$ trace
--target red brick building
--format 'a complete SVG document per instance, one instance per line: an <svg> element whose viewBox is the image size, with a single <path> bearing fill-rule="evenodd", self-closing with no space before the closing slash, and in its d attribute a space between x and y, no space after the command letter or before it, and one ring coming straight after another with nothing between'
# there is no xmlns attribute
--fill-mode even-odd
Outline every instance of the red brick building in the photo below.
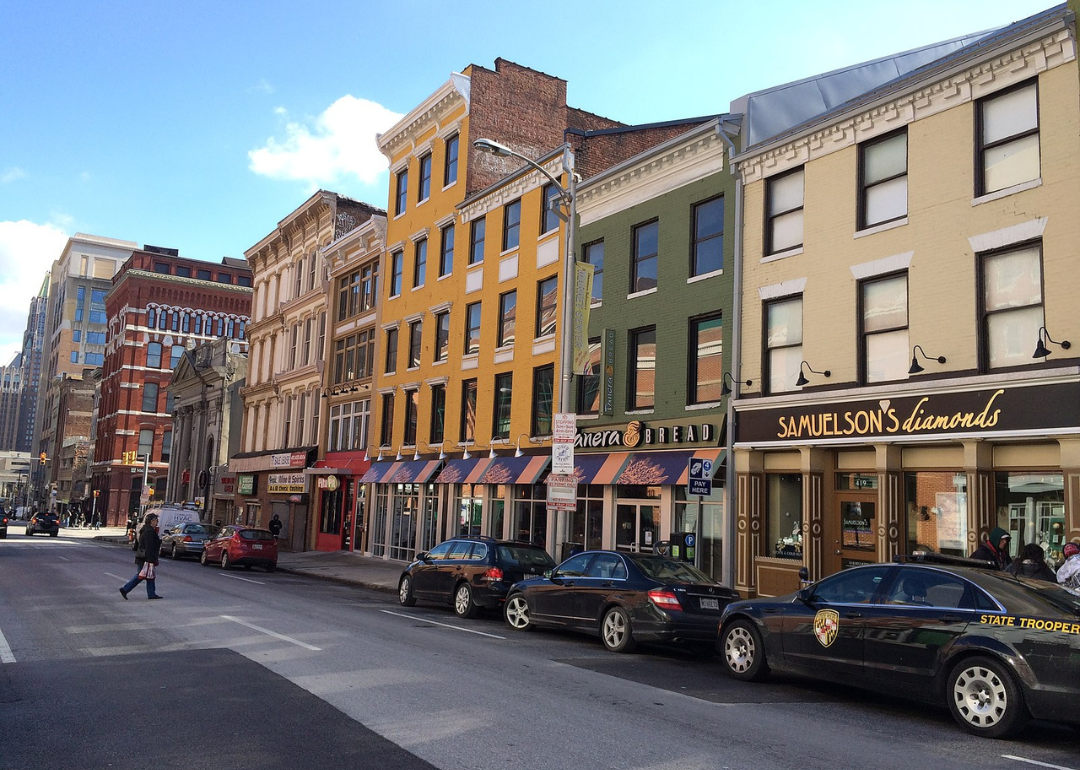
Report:
<svg viewBox="0 0 1080 770"><path fill-rule="evenodd" d="M134 252L117 273L105 301L108 320L108 336L102 374L92 485L99 492L98 507L107 526L121 524L138 509L142 492L143 456L149 456L148 480L156 498L163 496L172 446L173 408L166 390L175 367L185 350L200 343L224 337L233 340L233 352L246 353L252 294L252 273L244 260L228 258L216 263L180 258L176 250L148 246ZM125 452L137 452L139 463L134 467L123 464Z"/></svg>

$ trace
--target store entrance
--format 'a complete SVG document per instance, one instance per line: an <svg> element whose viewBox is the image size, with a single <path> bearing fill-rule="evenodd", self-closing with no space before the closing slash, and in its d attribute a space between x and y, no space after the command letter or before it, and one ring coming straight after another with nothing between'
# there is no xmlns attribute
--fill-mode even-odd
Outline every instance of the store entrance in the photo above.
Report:
<svg viewBox="0 0 1080 770"><path fill-rule="evenodd" d="M660 523L660 506L650 503L631 503L619 502L616 509L616 549L621 551L636 552L651 552L658 539L658 530Z"/></svg>
<svg viewBox="0 0 1080 770"><path fill-rule="evenodd" d="M878 497L876 493L848 491L837 491L826 537L826 574L831 574L852 566L877 562L877 511Z"/></svg>

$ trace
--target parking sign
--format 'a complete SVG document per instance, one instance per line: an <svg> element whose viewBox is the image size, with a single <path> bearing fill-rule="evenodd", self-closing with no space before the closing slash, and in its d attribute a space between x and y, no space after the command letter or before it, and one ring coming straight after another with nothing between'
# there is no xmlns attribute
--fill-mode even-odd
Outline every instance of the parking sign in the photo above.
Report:
<svg viewBox="0 0 1080 770"><path fill-rule="evenodd" d="M713 461L708 459L691 457L688 462L688 486L687 490L689 495L698 495L707 496L712 494Z"/></svg>

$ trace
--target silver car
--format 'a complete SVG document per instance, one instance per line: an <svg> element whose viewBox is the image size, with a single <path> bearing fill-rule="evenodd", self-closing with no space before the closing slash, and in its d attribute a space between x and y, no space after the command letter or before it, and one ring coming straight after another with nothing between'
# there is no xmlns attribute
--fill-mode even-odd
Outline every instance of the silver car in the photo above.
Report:
<svg viewBox="0 0 1080 770"><path fill-rule="evenodd" d="M177 559L187 556L200 557L203 551L205 542L211 534L202 524L186 522L174 525L162 536L161 555Z"/></svg>

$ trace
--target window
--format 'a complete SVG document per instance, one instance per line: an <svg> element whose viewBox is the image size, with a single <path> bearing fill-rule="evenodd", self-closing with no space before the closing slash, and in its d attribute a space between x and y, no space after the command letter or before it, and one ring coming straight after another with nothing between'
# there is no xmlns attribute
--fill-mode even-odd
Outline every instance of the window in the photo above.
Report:
<svg viewBox="0 0 1080 770"><path fill-rule="evenodd" d="M299 323L295 323L291 329L291 339L289 363L289 369L295 369L297 364L297 359L299 335Z"/></svg>
<svg viewBox="0 0 1080 770"><path fill-rule="evenodd" d="M445 146L444 187L457 181L458 167L459 139L458 135L454 135L446 140Z"/></svg>
<svg viewBox="0 0 1080 770"><path fill-rule="evenodd" d="M161 330L165 330L167 327L169 311L162 310L159 312L158 323L158 328Z"/></svg>
<svg viewBox="0 0 1080 770"><path fill-rule="evenodd" d="M201 280L210 281L212 276L210 269L196 269L196 279Z"/></svg>
<svg viewBox="0 0 1080 770"><path fill-rule="evenodd" d="M422 238L414 244L414 275L413 288L424 286L426 279L427 247L427 238Z"/></svg>
<svg viewBox="0 0 1080 770"><path fill-rule="evenodd" d="M302 357L303 364L306 365L311 362L311 348L313 328L314 318L309 318L305 320L303 340Z"/></svg>
<svg viewBox="0 0 1080 770"><path fill-rule="evenodd" d="M424 201L430 197L431 178L432 168L432 157L429 152L419 159L418 198L418 202Z"/></svg>
<svg viewBox="0 0 1080 770"><path fill-rule="evenodd" d="M475 441L475 431L477 396L477 380L464 380L462 387L461 424L460 440L464 442L469 441Z"/></svg>
<svg viewBox="0 0 1080 770"><path fill-rule="evenodd" d="M157 312L155 308L148 308L146 312L147 318L147 324L148 328L153 328L156 324L156 316ZM76 320L82 320L80 318Z"/></svg>
<svg viewBox="0 0 1080 770"><path fill-rule="evenodd" d="M193 334L202 334L203 318L202 316L198 314L194 316L194 325Z"/></svg>
<svg viewBox="0 0 1080 770"><path fill-rule="evenodd" d="M802 548L803 542L802 523L803 515L802 492L802 476L798 474L767 474L765 486L766 525L765 547L767 556L802 560L803 556Z"/></svg>
<svg viewBox="0 0 1080 770"><path fill-rule="evenodd" d="M330 423L328 441L328 451L341 451L358 450L366 447L370 406L370 402L366 399L332 407L330 411Z"/></svg>
<svg viewBox="0 0 1080 770"><path fill-rule="evenodd" d="M301 258L294 267L294 290L293 297L299 297L302 293L304 266L305 259Z"/></svg>
<svg viewBox="0 0 1080 770"><path fill-rule="evenodd" d="M187 266L177 265L175 268L175 275L179 277L191 277L191 267Z"/></svg>
<svg viewBox="0 0 1080 770"><path fill-rule="evenodd" d="M308 393L305 391L299 394L297 412L297 437L296 444L301 445L306 444L306 432L305 434Z"/></svg>
<svg viewBox="0 0 1080 770"><path fill-rule="evenodd" d="M140 457L148 457L152 455L154 436L154 429L141 429L139 435L139 441L137 453Z"/></svg>
<svg viewBox="0 0 1080 770"><path fill-rule="evenodd" d="M162 442L161 461L165 462L169 461L171 454L172 430L167 430L163 432Z"/></svg>
<svg viewBox="0 0 1080 770"><path fill-rule="evenodd" d="M535 368L533 372L533 410L530 431L532 436L543 436L550 435L552 430L554 376L554 364L543 366Z"/></svg>
<svg viewBox="0 0 1080 770"><path fill-rule="evenodd" d="M162 350L162 344L155 342L147 343L147 353L146 366L149 368L161 368Z"/></svg>
<svg viewBox="0 0 1080 770"><path fill-rule="evenodd" d="M979 182L978 195L987 194L1040 178L1040 150L1037 88L1034 81L1022 86L980 101L978 107L978 136Z"/></svg>
<svg viewBox="0 0 1080 770"><path fill-rule="evenodd" d="M500 317L497 346L501 347L514 344L515 334L516 308L516 291L511 291L500 295Z"/></svg>
<svg viewBox="0 0 1080 770"><path fill-rule="evenodd" d="M103 365L104 357L102 353L88 352L84 356L84 363L90 366L99 366Z"/></svg>
<svg viewBox="0 0 1080 770"><path fill-rule="evenodd" d="M75 350L70 352L70 363L78 363L79 359L79 350Z"/></svg>
<svg viewBox="0 0 1080 770"><path fill-rule="evenodd" d="M80 342L82 333L80 329L76 329L72 331L72 342Z"/></svg>
<svg viewBox="0 0 1080 770"><path fill-rule="evenodd" d="M105 298L107 291L102 289L91 289L91 302L89 319L90 323L99 324L106 324L108 320L105 309Z"/></svg>
<svg viewBox="0 0 1080 770"><path fill-rule="evenodd" d="M812 602L830 604L870 604L880 584L886 577L891 567L884 565L848 572L841 572L813 586Z"/></svg>
<svg viewBox="0 0 1080 770"><path fill-rule="evenodd" d="M183 311L181 318L181 330L185 333L190 333L190 324L191 318L189 313Z"/></svg>
<svg viewBox="0 0 1080 770"><path fill-rule="evenodd" d="M170 313L170 327L172 331L179 331L179 314L174 311Z"/></svg>
<svg viewBox="0 0 1080 770"><path fill-rule="evenodd" d="M1035 244L1011 250L982 256L983 317L982 321L983 351L986 366L991 369L1032 363L1031 345L1039 338L1044 324L1040 246Z"/></svg>
<svg viewBox="0 0 1080 770"><path fill-rule="evenodd" d="M535 334L537 338L555 334L556 328L557 294L558 284L557 275L538 282L537 295L536 327Z"/></svg>
<svg viewBox="0 0 1080 770"><path fill-rule="evenodd" d="M393 435L394 406L394 393L385 393L382 397L382 422L380 436L380 446L388 446L392 445Z"/></svg>
<svg viewBox="0 0 1080 770"><path fill-rule="evenodd" d="M430 441L434 445L441 444L445 438L446 386L441 384L431 385L431 422L429 432Z"/></svg>
<svg viewBox="0 0 1080 770"><path fill-rule="evenodd" d="M227 273L217 273L217 282L227 284L232 284L232 275Z"/></svg>
<svg viewBox="0 0 1080 770"><path fill-rule="evenodd" d="M558 214L559 192L554 184L548 183L542 188L542 204L540 228L541 236L558 228L560 220Z"/></svg>
<svg viewBox="0 0 1080 770"><path fill-rule="evenodd" d="M395 297L401 295L402 285L403 263L403 252L397 251L392 253L391 258L391 279L390 296Z"/></svg>
<svg viewBox="0 0 1080 770"><path fill-rule="evenodd" d="M722 196L694 205L693 210L693 239L691 267L691 276L697 276L721 270L723 266L724 200Z"/></svg>
<svg viewBox="0 0 1080 770"><path fill-rule="evenodd" d="M154 272L160 274L170 274L170 265L166 263L154 262Z"/></svg>
<svg viewBox="0 0 1080 770"><path fill-rule="evenodd" d="M386 331L386 353L384 371L386 373L392 373L396 371L396 363L398 343L398 328L393 328Z"/></svg>
<svg viewBox="0 0 1080 770"><path fill-rule="evenodd" d="M512 403L512 373L496 374L494 383L495 391L495 398L492 435L494 439L509 439Z"/></svg>
<svg viewBox="0 0 1080 770"><path fill-rule="evenodd" d="M502 251L513 249L519 246L520 230L521 203L519 199L504 206Z"/></svg>
<svg viewBox="0 0 1080 770"><path fill-rule="evenodd" d="M84 318L84 310L83 306L85 301L85 287L80 285L77 289L77 293L75 317L75 321L82 321Z"/></svg>
<svg viewBox="0 0 1080 770"><path fill-rule="evenodd" d="M447 361L448 355L450 328L450 316L449 312L441 312L436 315L436 332L435 361Z"/></svg>
<svg viewBox="0 0 1080 770"><path fill-rule="evenodd" d="M313 290L316 284L318 263L317 255L316 253L312 253L309 258L308 289Z"/></svg>
<svg viewBox="0 0 1080 770"><path fill-rule="evenodd" d="M170 361L169 368L174 370L182 357L184 352L184 347L181 345L172 345L170 352Z"/></svg>
<svg viewBox="0 0 1080 770"><path fill-rule="evenodd" d="M884 223L901 219L907 215L907 135L906 130L860 145L860 173L859 228L863 229Z"/></svg>
<svg viewBox="0 0 1080 770"><path fill-rule="evenodd" d="M406 410L403 443L407 445L416 445L417 435L417 426L419 390L408 390L404 392Z"/></svg>
<svg viewBox="0 0 1080 770"><path fill-rule="evenodd" d="M652 409L655 404L655 374L656 340L655 326L630 332L629 410Z"/></svg>
<svg viewBox="0 0 1080 770"><path fill-rule="evenodd" d="M907 275L903 274L880 279L864 281L860 286L861 312L862 352L865 382L869 383L905 379L908 375L910 349L908 329Z"/></svg>
<svg viewBox="0 0 1080 770"><path fill-rule="evenodd" d="M480 301L466 306L465 350L466 355L479 353L480 343L481 305Z"/></svg>
<svg viewBox="0 0 1080 770"><path fill-rule="evenodd" d="M790 172L767 180L767 203L765 245L765 254L773 254L800 247L803 241L803 204L804 170L800 168Z"/></svg>
<svg viewBox="0 0 1080 770"><path fill-rule="evenodd" d="M88 331L86 334L86 343L92 345L104 345L106 342L106 332L102 331L94 332L96 331Z"/></svg>
<svg viewBox="0 0 1080 770"><path fill-rule="evenodd" d="M237 285L244 287L252 287L252 277L247 275L239 275L237 278Z"/></svg>
<svg viewBox="0 0 1080 770"><path fill-rule="evenodd" d="M798 296L765 304L766 353L765 360L767 371L768 393L778 393L794 390L796 382L799 377L802 358L802 297Z"/></svg>
<svg viewBox="0 0 1080 770"><path fill-rule="evenodd" d="M440 250L439 277L451 275L453 268L455 229L453 225L449 225L440 231Z"/></svg>
<svg viewBox="0 0 1080 770"><path fill-rule="evenodd" d="M630 293L634 293L657 287L658 249L658 220L635 227L633 231L633 257Z"/></svg>
<svg viewBox="0 0 1080 770"><path fill-rule="evenodd" d="M718 402L722 399L723 373L723 332L722 317L717 315L690 321L690 332L688 404L696 404Z"/></svg>
<svg viewBox="0 0 1080 770"><path fill-rule="evenodd" d="M422 321L414 321L409 324L409 357L408 368L419 368L421 361L422 333Z"/></svg>
<svg viewBox="0 0 1080 770"><path fill-rule="evenodd" d="M396 174L396 186L395 217L402 214L406 211L407 199L408 174L407 170L402 170Z"/></svg>
<svg viewBox="0 0 1080 770"><path fill-rule="evenodd" d="M591 300L595 303L602 302L603 294L604 246L604 241L599 241L585 245L583 252L584 262L593 265L594 270Z"/></svg>
<svg viewBox="0 0 1080 770"><path fill-rule="evenodd" d="M599 414L601 373L602 372L601 357L602 346L599 338L591 338L588 342L589 356L587 368L578 381L578 399L577 414Z"/></svg>
<svg viewBox="0 0 1080 770"><path fill-rule="evenodd" d="M291 446L290 442L292 438L293 405L295 400L294 396L290 395L285 397L283 407L283 443L286 447Z"/></svg>
<svg viewBox="0 0 1080 770"><path fill-rule="evenodd" d="M482 217L472 222L470 228L470 237L469 266L483 261L484 257L484 249L486 229L486 218Z"/></svg>
<svg viewBox="0 0 1080 770"><path fill-rule="evenodd" d="M365 330L335 341L333 380L335 384L341 384L359 378L370 377L373 373L375 331L371 330Z"/></svg>

